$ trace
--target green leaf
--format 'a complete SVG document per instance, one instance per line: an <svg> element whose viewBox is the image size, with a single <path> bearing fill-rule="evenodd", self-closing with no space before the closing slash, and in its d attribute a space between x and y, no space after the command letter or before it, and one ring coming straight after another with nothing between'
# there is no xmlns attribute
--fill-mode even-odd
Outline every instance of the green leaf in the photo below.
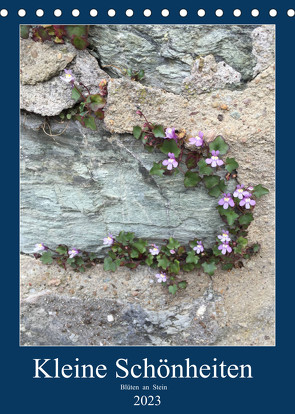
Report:
<svg viewBox="0 0 295 414"><path fill-rule="evenodd" d="M133 241L134 237L134 233L130 232L125 233L124 231L121 231L117 237L116 236L116 241L126 246Z"/></svg>
<svg viewBox="0 0 295 414"><path fill-rule="evenodd" d="M213 174L213 169L207 165L204 159L201 159L197 164L199 168L199 173L203 175L209 175Z"/></svg>
<svg viewBox="0 0 295 414"><path fill-rule="evenodd" d="M165 137L165 133L163 127L160 125L155 125L153 129L153 133L155 137L160 138ZM166 153L171 152L173 151L169 151Z"/></svg>
<svg viewBox="0 0 295 414"><path fill-rule="evenodd" d="M214 262L211 262L209 263L206 262L202 264L202 266L204 270L204 272L211 276L213 276L215 271L217 268Z"/></svg>
<svg viewBox="0 0 295 414"><path fill-rule="evenodd" d="M186 264L182 266L182 270L188 272L192 271L195 267L196 266L192 263L188 263L190 264Z"/></svg>
<svg viewBox="0 0 295 414"><path fill-rule="evenodd" d="M247 246L248 242L248 240L242 237L239 237L237 240L237 245L238 246L234 247L234 252L237 253L242 253L242 250Z"/></svg>
<svg viewBox="0 0 295 414"><path fill-rule="evenodd" d="M89 259L92 261L96 259L96 254L94 253L90 253L89 255Z"/></svg>
<svg viewBox="0 0 295 414"><path fill-rule="evenodd" d="M190 264L189 263L197 264L199 260L199 258L195 253L194 251L191 251L187 253L186 263Z"/></svg>
<svg viewBox="0 0 295 414"><path fill-rule="evenodd" d="M221 268L223 269L221 270L231 270L233 267L233 263L227 263L223 264Z"/></svg>
<svg viewBox="0 0 295 414"><path fill-rule="evenodd" d="M93 112L97 112L97 111L105 106L106 102L105 98L103 97L99 94L93 94L95 95L91 95L90 98L91 102L90 107Z"/></svg>
<svg viewBox="0 0 295 414"><path fill-rule="evenodd" d="M147 241L140 239L138 241L133 243L132 246L136 249L142 254L146 252Z"/></svg>
<svg viewBox="0 0 295 414"><path fill-rule="evenodd" d="M242 248L245 248L246 247L248 243L248 239L241 237L239 237L236 242L237 242L237 244L242 246Z"/></svg>
<svg viewBox="0 0 295 414"><path fill-rule="evenodd" d="M193 154L189 154L187 157L185 162L188 169L193 169L197 167L197 159Z"/></svg>
<svg viewBox="0 0 295 414"><path fill-rule="evenodd" d="M221 191L219 187L220 186L216 186L214 187L207 193L211 196L215 197L219 197L221 193Z"/></svg>
<svg viewBox="0 0 295 414"><path fill-rule="evenodd" d="M81 94L75 85L72 89L72 95L71 93L72 100L73 98L76 102L77 101L81 98Z"/></svg>
<svg viewBox="0 0 295 414"><path fill-rule="evenodd" d="M223 155L227 153L229 147L224 140L222 136L217 136L209 145L210 151L214 150L216 151L218 150L222 156Z"/></svg>
<svg viewBox="0 0 295 414"><path fill-rule="evenodd" d="M83 265L84 263L84 259L83 261L82 257L76 256L75 259L76 264L79 265Z"/></svg>
<svg viewBox="0 0 295 414"><path fill-rule="evenodd" d="M56 249L57 252L62 255L67 254L68 251L67 246L63 245L59 245Z"/></svg>
<svg viewBox="0 0 295 414"><path fill-rule="evenodd" d="M157 258L158 266L163 268L164 270L167 269L170 263L170 262L166 255L158 255Z"/></svg>
<svg viewBox="0 0 295 414"><path fill-rule="evenodd" d="M71 265L75 263L75 258L68 258L67 261L67 263Z"/></svg>
<svg viewBox="0 0 295 414"><path fill-rule="evenodd" d="M79 36L79 37L88 35L88 27L85 25L66 25L65 28L66 33L69 38L70 38L73 36Z"/></svg>
<svg viewBox="0 0 295 414"><path fill-rule="evenodd" d="M149 254L146 260L145 259L145 263L149 266L151 266L153 264L154 256L150 254Z"/></svg>
<svg viewBox="0 0 295 414"><path fill-rule="evenodd" d="M52 264L53 262L52 253L48 251L47 251L43 253L40 259L43 264Z"/></svg>
<svg viewBox="0 0 295 414"><path fill-rule="evenodd" d="M168 290L171 294L175 295L178 289L178 288L176 284L172 285L171 284L168 288Z"/></svg>
<svg viewBox="0 0 295 414"><path fill-rule="evenodd" d="M222 206L219 206L218 209L220 214L225 216L229 225L231 226L239 216L239 215L234 212L231 208L225 209L224 210Z"/></svg>
<svg viewBox="0 0 295 414"><path fill-rule="evenodd" d="M260 184L254 187L254 191L252 193L255 197L259 198L264 195L269 193L269 190L265 188Z"/></svg>
<svg viewBox="0 0 295 414"><path fill-rule="evenodd" d="M207 189L211 189L219 184L220 179L219 176L213 175L211 176L207 176L203 178L203 180Z"/></svg>
<svg viewBox="0 0 295 414"><path fill-rule="evenodd" d="M168 242L167 247L169 250L173 250L172 249L176 251L180 246L180 243L175 239L171 237L169 239L169 244Z"/></svg>
<svg viewBox="0 0 295 414"><path fill-rule="evenodd" d="M247 214L243 214L239 219L239 223L242 225L248 225L252 222L254 218L253 219L253 214L251 213L245 213Z"/></svg>
<svg viewBox="0 0 295 414"><path fill-rule="evenodd" d="M141 127L137 126L134 126L133 129L133 136L137 139L139 139L141 137L142 131Z"/></svg>
<svg viewBox="0 0 295 414"><path fill-rule="evenodd" d="M228 172L231 173L239 167L239 165L234 158L228 158L226 159L226 163L225 167Z"/></svg>
<svg viewBox="0 0 295 414"><path fill-rule="evenodd" d="M86 49L89 44L89 43L86 37L84 36L73 36L71 40L71 42L75 48L79 50L83 50Z"/></svg>
<svg viewBox="0 0 295 414"><path fill-rule="evenodd" d="M181 150L180 149L177 145L175 141L172 139L166 139L160 148L160 149L163 153L168 154L169 152L174 154L176 158L179 156Z"/></svg>
<svg viewBox="0 0 295 414"><path fill-rule="evenodd" d="M260 245L259 244L255 244L252 246L254 253L255 253L259 252L260 248Z"/></svg>
<svg viewBox="0 0 295 414"><path fill-rule="evenodd" d="M97 128L94 117L92 116L88 116L84 118L85 127L90 128L92 130L97 130Z"/></svg>
<svg viewBox="0 0 295 414"><path fill-rule="evenodd" d="M224 180L222 179L220 179L220 181L218 185L219 188L221 192L225 192L225 191L227 187L227 186Z"/></svg>
<svg viewBox="0 0 295 414"><path fill-rule="evenodd" d="M104 270L107 271L111 271L115 272L120 263L120 260L118 259L114 261L109 257L106 257L104 260Z"/></svg>
<svg viewBox="0 0 295 414"><path fill-rule="evenodd" d="M153 166L150 171L150 172L151 175L155 175L162 176L165 170L162 168L162 164L157 164L159 163L154 162Z"/></svg>
<svg viewBox="0 0 295 414"><path fill-rule="evenodd" d="M131 251L131 258L138 258L139 256L139 251L134 249Z"/></svg>
<svg viewBox="0 0 295 414"><path fill-rule="evenodd" d="M20 28L20 34L21 38L26 39L30 38L29 37L29 34L31 26L29 25L21 25Z"/></svg>
<svg viewBox="0 0 295 414"><path fill-rule="evenodd" d="M178 274L180 270L180 264L178 260L174 260L174 262L170 264L169 269L170 272L173 273Z"/></svg>
<svg viewBox="0 0 295 414"><path fill-rule="evenodd" d="M185 289L187 286L187 282L186 281L182 281L178 283L178 287L182 289Z"/></svg>
<svg viewBox="0 0 295 414"><path fill-rule="evenodd" d="M138 80L140 80L144 78L144 70L141 69L138 73L137 78L138 76Z"/></svg>
<svg viewBox="0 0 295 414"><path fill-rule="evenodd" d="M201 180L201 179L197 173L189 171L188 170L185 174L184 183L185 187L187 187L188 188L197 186L197 185Z"/></svg>

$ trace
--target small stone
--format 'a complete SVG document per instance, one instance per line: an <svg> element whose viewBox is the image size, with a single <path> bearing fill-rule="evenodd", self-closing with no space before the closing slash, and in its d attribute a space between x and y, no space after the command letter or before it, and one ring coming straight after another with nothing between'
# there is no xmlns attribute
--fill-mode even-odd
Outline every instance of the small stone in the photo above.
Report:
<svg viewBox="0 0 295 414"><path fill-rule="evenodd" d="M215 108L219 107L219 102L215 101L212 103L212 107Z"/></svg>
<svg viewBox="0 0 295 414"><path fill-rule="evenodd" d="M239 112L235 111L231 113L230 116L235 119L238 120L241 116L241 114Z"/></svg>
<svg viewBox="0 0 295 414"><path fill-rule="evenodd" d="M221 104L220 107L221 110L229 110L229 109L228 105L224 104Z"/></svg>
<svg viewBox="0 0 295 414"><path fill-rule="evenodd" d="M114 320L114 318L112 314L108 315L107 318L108 322L113 322Z"/></svg>
<svg viewBox="0 0 295 414"><path fill-rule="evenodd" d="M61 282L60 279L52 279L48 281L47 284L49 286L59 286Z"/></svg>
<svg viewBox="0 0 295 414"><path fill-rule="evenodd" d="M223 121L223 115L221 114L220 113L217 117L217 118L219 121Z"/></svg>

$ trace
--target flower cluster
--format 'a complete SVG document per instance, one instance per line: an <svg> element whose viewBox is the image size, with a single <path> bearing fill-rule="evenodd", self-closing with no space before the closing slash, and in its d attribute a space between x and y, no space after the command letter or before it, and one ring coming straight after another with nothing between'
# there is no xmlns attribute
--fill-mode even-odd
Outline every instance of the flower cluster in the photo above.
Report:
<svg viewBox="0 0 295 414"><path fill-rule="evenodd" d="M244 207L248 209L255 206L256 205L256 201L252 199L252 195L249 191L251 188L253 191L253 187L248 187L246 190L245 187L242 183L241 185L238 185L233 193L233 197L237 199L236 201L239 206ZM223 209L228 209L229 205L231 207L235 207L235 203L230 193L223 193L223 197L218 201L218 205L223 206Z"/></svg>
<svg viewBox="0 0 295 414"><path fill-rule="evenodd" d="M229 243L231 240L231 238L229 236L229 231L227 231L223 230L221 235L219 235L217 236L221 243L218 247L218 250L221 250L221 252L224 256L227 253L231 253L232 251L232 249Z"/></svg>

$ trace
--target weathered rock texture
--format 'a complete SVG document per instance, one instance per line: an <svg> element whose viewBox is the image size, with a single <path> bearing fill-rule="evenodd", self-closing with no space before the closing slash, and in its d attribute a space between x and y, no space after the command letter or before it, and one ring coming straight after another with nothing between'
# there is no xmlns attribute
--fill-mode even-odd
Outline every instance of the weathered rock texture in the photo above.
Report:
<svg viewBox="0 0 295 414"><path fill-rule="evenodd" d="M161 154L148 154L130 134L134 125L143 123L136 113L138 106L152 122L186 129L189 134L202 130L208 141L220 133L230 145L229 156L234 156L239 163L239 181L248 184L262 183L271 193L259 200L254 212L255 220L250 226L249 241L261 243L261 252L242 268L228 273L218 271L213 279L195 272L188 275L188 289L171 298L160 286L149 283L154 274L148 268L139 268L135 271L120 269L114 274L106 274L100 266L84 275L45 266L29 257L22 257L22 345L274 345L274 63L274 26L94 26L90 31L92 48L102 68L121 77L109 80L105 118L94 133L73 122L61 124L56 120L25 113L22 120L21 139L21 186L21 250L31 254L35 243L43 241L50 245L66 243L72 246L102 253L102 238L109 230L115 234L123 228L155 242L172 235L185 242L197 235L209 246L222 226L215 208L217 199L209 197L203 188L184 190L181 174L174 179L148 176L148 170L153 162L163 158ZM73 105L68 87L58 79L64 64L50 65L42 82L34 69L30 58L23 68L31 84L22 84L22 107L36 114L51 116ZM69 65L88 87L97 88L98 80L108 76L86 50L77 53ZM130 80L112 67L103 68L107 65L146 70L144 85ZM46 50L48 43L37 47ZM57 53L55 45L50 54Z"/></svg>
<svg viewBox="0 0 295 414"><path fill-rule="evenodd" d="M208 246L214 242L217 232L223 228L223 223L216 209L216 199L209 196L206 189L202 186L197 190L184 188L182 175L173 178L150 176L149 171L154 161L163 159L163 153L152 154L144 151L141 143L128 135L112 135L100 127L97 132L90 132L79 125L71 122L63 134L52 138L46 135L41 126L43 122L42 118L30 115L23 116L21 157L22 173L21 185L22 199L22 224L21 247L23 252L32 252L35 243L42 240L46 245L53 246L63 242L87 250L99 252L103 249L102 240L108 233L118 234L122 229L135 232L138 237L145 237L160 243L164 238L175 237L185 243L197 236ZM64 130L65 125L51 122L51 133L58 134Z"/></svg>
<svg viewBox="0 0 295 414"><path fill-rule="evenodd" d="M91 93L99 93L99 82L103 79L109 79L108 75L100 69L96 59L86 50L82 51L77 50L70 44L62 45L52 44L52 42L46 42L43 44L21 39L20 58L21 81L20 94L20 107L24 110L45 116L52 116L57 115L65 109L71 108L75 105L75 101L71 97L71 89L68 84L60 79L64 68L71 69L75 75L77 82L81 82L88 87Z"/></svg>

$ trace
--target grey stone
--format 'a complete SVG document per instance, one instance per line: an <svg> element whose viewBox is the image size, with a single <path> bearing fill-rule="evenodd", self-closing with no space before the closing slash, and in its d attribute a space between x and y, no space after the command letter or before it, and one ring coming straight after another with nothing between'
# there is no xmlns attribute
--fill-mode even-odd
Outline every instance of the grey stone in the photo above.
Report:
<svg viewBox="0 0 295 414"><path fill-rule="evenodd" d="M130 67L136 70L142 69L146 72L143 84L152 86L176 93L181 93L183 80L189 76L194 62L198 57L213 54L217 61L223 61L241 74L242 81L247 81L253 77L253 69L256 64L256 58L252 53L253 48L251 34L254 26L213 25L97 25L90 28L90 41L103 69L116 76L122 76L122 70Z"/></svg>
<svg viewBox="0 0 295 414"><path fill-rule="evenodd" d="M23 69L30 81L21 85L20 94L20 108L25 110L31 112L45 116L53 116L57 115L65 109L73 107L76 103L71 97L71 89L70 85L61 80L59 75L64 74L61 71L63 65L56 64L55 70L52 64L51 78L48 74L42 83L41 78L35 69L35 65L31 68L29 59L24 58L22 62ZM109 77L105 72L101 70L95 58L86 50L80 51L76 49L76 57L66 68L71 69L76 78L77 82L81 82L89 89L91 93L99 93L99 82L103 79L108 79ZM39 63L42 67L46 66L47 53L51 56L62 52L68 46L49 44L45 43L40 45L38 50L43 50L39 57ZM31 43L32 47L35 48L35 42L27 40L27 46ZM81 85L81 89L87 96L87 92ZM56 74L57 72L59 76L52 76Z"/></svg>
<svg viewBox="0 0 295 414"><path fill-rule="evenodd" d="M233 69L223 61L216 63L215 59L213 55L209 55L203 58L197 58L193 67L191 75L184 79L183 84L183 95L190 95L199 94L213 90L233 87L240 84L241 78L241 74Z"/></svg>
<svg viewBox="0 0 295 414"><path fill-rule="evenodd" d="M123 346L148 345L205 345L214 344L220 333L220 329L217 323L211 316L215 306L214 302L207 303L203 296L197 299L190 305L171 306L167 309L154 311L143 308L140 304L120 303L115 300L99 299L91 299L81 300L81 298L62 295L44 293L38 296L38 300L30 301L30 298L23 300L21 306L21 346L61 346L65 345L72 346L121 345ZM200 325L200 319L197 315L197 309L206 302L206 311L203 316Z"/></svg>
<svg viewBox="0 0 295 414"><path fill-rule="evenodd" d="M35 42L29 39L20 39L20 80L23 85L27 84L32 85L49 80L54 76L56 76L73 60L76 55L76 49L70 44L59 45L51 42L39 43L41 42Z"/></svg>
<svg viewBox="0 0 295 414"><path fill-rule="evenodd" d="M275 57L275 25L263 25L265 26L258 27L253 30L251 35L253 40L253 47L252 54L256 57L257 61L253 71L254 75L259 73L266 69L272 64L274 63Z"/></svg>
<svg viewBox="0 0 295 414"><path fill-rule="evenodd" d="M21 181L22 203L21 224L22 228L21 245L22 252L32 252L35 244L41 242L53 247L61 243L90 251L103 252L102 240L109 231L116 235L122 230L135 232L136 236L159 242L172 236L185 243L197 237L203 240L206 246L210 246L218 233L223 227L223 223L216 209L216 198L208 196L206 189L200 184L197 188L187 189L183 186L183 174L172 177L160 177L148 175L153 162L163 160L163 154L159 152L151 154L144 150L142 143L127 134L121 135L112 135L99 126L98 132L90 132L71 121L62 135L54 137L46 136L41 127L42 118L26 114L23 118L21 133ZM53 134L61 133L66 125L51 121L51 130Z"/></svg>

